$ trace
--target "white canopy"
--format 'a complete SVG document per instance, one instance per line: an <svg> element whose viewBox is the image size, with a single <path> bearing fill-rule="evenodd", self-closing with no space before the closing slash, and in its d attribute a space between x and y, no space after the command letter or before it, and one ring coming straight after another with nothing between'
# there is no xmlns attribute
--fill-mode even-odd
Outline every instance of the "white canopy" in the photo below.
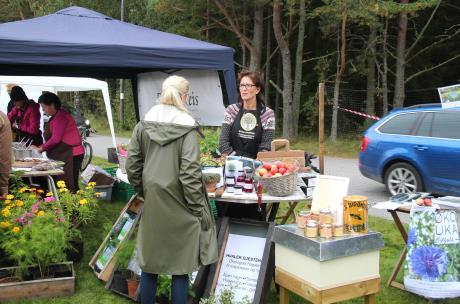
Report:
<svg viewBox="0 0 460 304"><path fill-rule="evenodd" d="M9 83L13 83L22 87L28 97L37 100L44 90L56 93L66 91L80 91L101 90L102 92L108 119L111 134L114 147L116 147L116 142L113 123L113 118L111 108L107 82L102 81L90 78L70 77L55 77L33 76L0 76L0 109L4 112L6 112L8 103L10 99L5 86Z"/></svg>

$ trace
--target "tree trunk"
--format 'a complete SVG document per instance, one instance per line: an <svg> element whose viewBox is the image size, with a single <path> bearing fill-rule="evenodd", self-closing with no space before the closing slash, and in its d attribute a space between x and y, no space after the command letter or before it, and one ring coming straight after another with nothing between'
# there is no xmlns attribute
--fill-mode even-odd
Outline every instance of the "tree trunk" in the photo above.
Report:
<svg viewBox="0 0 460 304"><path fill-rule="evenodd" d="M305 0L300 0L300 7L299 14L300 16L299 21L298 38L296 54L295 61L294 84L293 97L293 118L292 116L293 124L293 133L294 137L298 137L298 130L300 107L300 103L302 83L302 75L303 57L305 26L306 13L305 10Z"/></svg>
<svg viewBox="0 0 460 304"><path fill-rule="evenodd" d="M260 2L256 2L254 9L254 16L253 33L252 44L253 48L250 49L251 54L250 58L249 69L253 71L259 71L261 66L261 52L263 44L263 6Z"/></svg>
<svg viewBox="0 0 460 304"><path fill-rule="evenodd" d="M347 15L345 14L342 19L341 26L341 30L338 36L338 45L340 42L340 48L339 57L340 65L337 66L337 73L335 81L334 89L333 104L333 110L331 132L330 138L333 142L337 139L338 113L339 101L340 87L340 83L344 74L346 65L346 29Z"/></svg>
<svg viewBox="0 0 460 304"><path fill-rule="evenodd" d="M371 115L375 115L375 93L376 85L375 70L376 60L375 56L376 52L375 44L376 38L376 29L374 26L369 33L368 41L367 64L367 79L366 102L366 113ZM373 121L367 118L366 124L368 125Z"/></svg>
<svg viewBox="0 0 460 304"><path fill-rule="evenodd" d="M383 52L383 65L382 86L382 90L383 112L383 116L385 116L388 112L388 81L387 79L388 75L387 48L388 26L388 17L385 17L385 25L383 35L383 40L382 44Z"/></svg>
<svg viewBox="0 0 460 304"><path fill-rule="evenodd" d="M398 18L398 32L396 52L396 64L394 92L393 104L393 108L398 108L403 107L405 96L405 74L406 60L405 56L406 46L407 29L408 19L407 12L401 11ZM407 4L410 0L400 0L400 4Z"/></svg>
<svg viewBox="0 0 460 304"><path fill-rule="evenodd" d="M280 107L281 109L280 102L280 97L282 97L278 91L276 90L275 106L275 110L274 108L275 114L275 118L276 122L279 122L280 114ZM282 72L281 74L282 68L282 62L281 55L280 53L278 57L277 55L277 63L276 82L277 84L281 83L282 79Z"/></svg>
<svg viewBox="0 0 460 304"><path fill-rule="evenodd" d="M292 119L293 115L292 98L292 91L291 56L289 47L288 42L285 38L282 32L281 25L281 9L279 0L274 0L273 7L273 28L276 39L279 46L282 60L283 86L283 131L282 133L284 138L291 139L294 137L294 123Z"/></svg>
<svg viewBox="0 0 460 304"><path fill-rule="evenodd" d="M265 74L265 88L264 92L265 96L265 99L267 106L272 106L273 108L273 103L270 103L269 96L270 86L269 82L270 76L270 64L271 58L270 60L271 46L271 26L270 22L267 22L266 37L267 35L266 44L266 53Z"/></svg>

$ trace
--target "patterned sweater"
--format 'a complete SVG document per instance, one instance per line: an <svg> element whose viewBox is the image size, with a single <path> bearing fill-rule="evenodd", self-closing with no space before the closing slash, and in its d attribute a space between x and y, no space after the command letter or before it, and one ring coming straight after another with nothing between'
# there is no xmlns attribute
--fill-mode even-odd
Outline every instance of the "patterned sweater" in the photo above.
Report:
<svg viewBox="0 0 460 304"><path fill-rule="evenodd" d="M219 145L219 149L222 154L232 154L234 151L230 144L231 130L233 123L236 118L241 107L239 104L230 104L226 109L222 126ZM273 110L268 107L265 107L260 117L262 125L263 132L262 133L262 139L258 151L269 151L271 148L271 141L273 140L275 132L275 115Z"/></svg>

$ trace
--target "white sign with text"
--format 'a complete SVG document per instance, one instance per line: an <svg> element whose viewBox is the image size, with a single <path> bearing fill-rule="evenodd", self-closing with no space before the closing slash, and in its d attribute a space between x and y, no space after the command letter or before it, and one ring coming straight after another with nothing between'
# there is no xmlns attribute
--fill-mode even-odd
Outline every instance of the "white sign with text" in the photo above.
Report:
<svg viewBox="0 0 460 304"><path fill-rule="evenodd" d="M435 215L435 228L434 235L435 239L434 242L436 245L443 244L455 244L459 243L459 233L457 223L457 215L455 210L439 210Z"/></svg>
<svg viewBox="0 0 460 304"><path fill-rule="evenodd" d="M223 102L222 90L217 71L199 70L180 70L172 74L186 78L190 83L190 87L188 99L186 103L186 107L189 112L200 125L207 126L221 126L223 120L225 108ZM157 105L161 94L163 81L170 75L163 72L150 72L138 75L138 103L140 118L143 119L144 115L149 111L152 106Z"/></svg>
<svg viewBox="0 0 460 304"><path fill-rule="evenodd" d="M248 236L233 234L229 234L223 258L215 291L216 298L218 299L224 290L232 290L234 294L234 300L237 301L247 300L252 301L254 297L265 245L266 239L264 238Z"/></svg>

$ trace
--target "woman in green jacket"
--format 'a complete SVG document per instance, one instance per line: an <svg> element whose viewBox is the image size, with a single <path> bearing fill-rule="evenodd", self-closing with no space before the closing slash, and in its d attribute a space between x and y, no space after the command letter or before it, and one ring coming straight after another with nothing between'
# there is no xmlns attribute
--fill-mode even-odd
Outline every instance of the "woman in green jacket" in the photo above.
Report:
<svg viewBox="0 0 460 304"><path fill-rule="evenodd" d="M172 274L172 300L174 304L185 304L187 299L188 285L188 275L203 265L213 264L217 259L217 243L215 223L212 217L206 192L202 180L201 168L199 160L199 146L197 138L197 124L185 108L184 104L188 97L189 85L187 80L178 76L170 76L164 81L159 104L154 106L135 127L129 147L126 168L129 181L145 199L137 237L137 245L139 256L139 264L142 270L140 289L142 303L155 303L155 299L158 274Z"/></svg>

